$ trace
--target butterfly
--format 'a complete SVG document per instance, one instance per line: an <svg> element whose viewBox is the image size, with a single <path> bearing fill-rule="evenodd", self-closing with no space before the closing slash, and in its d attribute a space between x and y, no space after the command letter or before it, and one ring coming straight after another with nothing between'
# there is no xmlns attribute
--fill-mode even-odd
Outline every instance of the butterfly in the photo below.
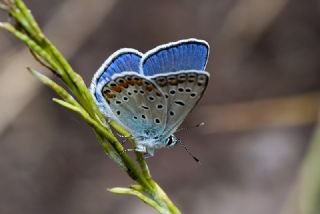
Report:
<svg viewBox="0 0 320 214"><path fill-rule="evenodd" d="M210 74L204 70L206 66L209 54L209 46L206 41L191 38L158 46L150 50L144 54L134 49L128 48L121 49L112 54L102 65L95 74L90 85L90 90L101 112L108 118L115 120L131 133L136 142L136 151L148 153L153 157L155 149L166 147L171 147L180 141L173 135L189 113L201 98L207 86Z"/></svg>

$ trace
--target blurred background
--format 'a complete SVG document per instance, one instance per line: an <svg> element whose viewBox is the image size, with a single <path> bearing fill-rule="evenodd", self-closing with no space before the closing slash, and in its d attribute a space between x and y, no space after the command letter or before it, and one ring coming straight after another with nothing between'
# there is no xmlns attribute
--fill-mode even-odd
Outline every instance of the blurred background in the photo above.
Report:
<svg viewBox="0 0 320 214"><path fill-rule="evenodd" d="M211 50L207 70L211 75L209 86L201 101L184 122L184 127L206 122L205 126L178 133L179 137L201 161L199 166L180 146L157 151L154 157L147 160L154 178L160 184L183 213L216 214L244 213L249 214L282 214L285 209L289 195L294 191L301 164L311 141L316 122L319 105L320 73L320 42L320 2L315 0L304 1L292 0L245 0L241 1L225 0L164 0L160 1L140 0L131 1L119 0L61 0L47 1L25 0L47 35L69 59L75 70L81 74L89 86L94 73L107 57L119 48L130 47L144 52L160 44L187 38L205 39L210 44ZM0 34L0 171L0 214L26 214L43 213L50 214L123 213L142 214L155 212L133 197L108 193L105 188L132 184L131 180L107 158L89 127L76 115L51 102L51 98L56 96L51 90L43 86L26 71L25 66L31 66L50 74L36 63L26 48L8 33L2 30ZM11 19L1 13L1 20Z"/></svg>

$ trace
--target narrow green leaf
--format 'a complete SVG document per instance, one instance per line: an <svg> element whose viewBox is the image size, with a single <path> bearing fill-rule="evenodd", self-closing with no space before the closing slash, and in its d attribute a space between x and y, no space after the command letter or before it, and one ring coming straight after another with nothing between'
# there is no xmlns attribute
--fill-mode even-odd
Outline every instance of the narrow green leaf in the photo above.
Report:
<svg viewBox="0 0 320 214"><path fill-rule="evenodd" d="M64 107L76 112L81 114L81 112L82 110L76 106L73 105L67 102L66 102L63 100L55 98L51 99L56 103Z"/></svg>
<svg viewBox="0 0 320 214"><path fill-rule="evenodd" d="M143 187L140 185L131 185L130 188L138 191L143 191Z"/></svg>
<svg viewBox="0 0 320 214"><path fill-rule="evenodd" d="M56 83L48 77L33 69L28 67L27 69L31 72L30 73L38 79L44 84L48 86L54 90L59 96L67 102L73 105L80 107L80 105L65 89Z"/></svg>
<svg viewBox="0 0 320 214"><path fill-rule="evenodd" d="M14 0L14 2L17 8L22 15L22 19L18 20L21 21L25 20L26 24L27 24L28 28L26 28L31 35L38 40L38 42L42 41L42 40L44 37L37 23L32 15L30 11L26 6L23 1L19 0Z"/></svg>
<svg viewBox="0 0 320 214"><path fill-rule="evenodd" d="M154 200L146 196L141 192L130 188L118 187L114 187L116 188L106 189L110 192L117 194L126 194L133 195L137 197L143 201L145 203L149 205L161 213L164 214L170 213L168 210L163 207L162 207Z"/></svg>

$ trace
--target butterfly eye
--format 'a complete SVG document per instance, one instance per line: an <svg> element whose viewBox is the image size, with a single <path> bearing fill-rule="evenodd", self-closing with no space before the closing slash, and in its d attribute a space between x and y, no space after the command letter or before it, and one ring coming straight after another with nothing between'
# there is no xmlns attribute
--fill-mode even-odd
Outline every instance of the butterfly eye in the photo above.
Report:
<svg viewBox="0 0 320 214"><path fill-rule="evenodd" d="M171 135L167 140L167 146L171 146L174 142L173 138Z"/></svg>

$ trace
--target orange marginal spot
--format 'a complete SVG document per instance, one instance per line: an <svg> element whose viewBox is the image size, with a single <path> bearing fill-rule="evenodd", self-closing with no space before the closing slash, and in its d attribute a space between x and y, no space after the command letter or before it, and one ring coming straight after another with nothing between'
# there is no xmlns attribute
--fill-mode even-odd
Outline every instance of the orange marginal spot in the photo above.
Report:
<svg viewBox="0 0 320 214"><path fill-rule="evenodd" d="M121 87L118 85L114 86L113 85L111 89L114 91L118 92L118 93L122 91Z"/></svg>
<svg viewBox="0 0 320 214"><path fill-rule="evenodd" d="M150 92L151 91L154 89L153 85L147 85L145 88L146 90Z"/></svg>
<svg viewBox="0 0 320 214"><path fill-rule="evenodd" d="M104 94L105 99L111 98L115 98L117 96L115 94L111 93L108 93Z"/></svg>
<svg viewBox="0 0 320 214"><path fill-rule="evenodd" d="M155 92L157 96L161 96L161 93L158 91Z"/></svg>
<svg viewBox="0 0 320 214"><path fill-rule="evenodd" d="M110 93L109 96L109 98L115 98L117 96L114 94Z"/></svg>
<svg viewBox="0 0 320 214"><path fill-rule="evenodd" d="M128 88L128 84L129 86L128 82L124 82L119 84L120 86L121 87Z"/></svg>
<svg viewBox="0 0 320 214"><path fill-rule="evenodd" d="M136 84L139 86L141 86L143 84L142 80L136 80Z"/></svg>
<svg viewBox="0 0 320 214"><path fill-rule="evenodd" d="M177 85L178 83L179 82L175 79L170 80L168 81L170 85Z"/></svg>
<svg viewBox="0 0 320 214"><path fill-rule="evenodd" d="M162 82L158 81L158 83L157 81L158 85L162 87L167 85L167 82Z"/></svg>
<svg viewBox="0 0 320 214"><path fill-rule="evenodd" d="M135 83L135 81L133 80L129 80L126 82L130 85L134 85Z"/></svg>

